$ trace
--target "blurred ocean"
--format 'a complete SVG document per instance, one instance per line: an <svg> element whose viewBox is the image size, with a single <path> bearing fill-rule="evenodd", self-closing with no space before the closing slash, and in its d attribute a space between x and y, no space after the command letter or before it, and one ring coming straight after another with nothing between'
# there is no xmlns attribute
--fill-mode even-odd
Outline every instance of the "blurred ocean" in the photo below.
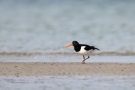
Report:
<svg viewBox="0 0 135 90"><path fill-rule="evenodd" d="M76 40L81 43L93 45L99 48L103 52L130 52L135 52L135 0L0 0L0 52L26 52L30 51L35 52L46 52L50 51L63 52L72 52L74 48L66 49L65 50L64 46L70 43L74 40Z"/></svg>

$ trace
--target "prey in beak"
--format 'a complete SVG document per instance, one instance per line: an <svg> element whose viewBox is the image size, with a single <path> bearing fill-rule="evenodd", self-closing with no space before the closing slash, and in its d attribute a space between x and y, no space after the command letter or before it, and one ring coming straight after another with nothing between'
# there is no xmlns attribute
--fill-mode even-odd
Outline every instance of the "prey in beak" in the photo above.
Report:
<svg viewBox="0 0 135 90"><path fill-rule="evenodd" d="M71 44L70 44L64 47L67 48L71 46L73 46L72 42Z"/></svg>

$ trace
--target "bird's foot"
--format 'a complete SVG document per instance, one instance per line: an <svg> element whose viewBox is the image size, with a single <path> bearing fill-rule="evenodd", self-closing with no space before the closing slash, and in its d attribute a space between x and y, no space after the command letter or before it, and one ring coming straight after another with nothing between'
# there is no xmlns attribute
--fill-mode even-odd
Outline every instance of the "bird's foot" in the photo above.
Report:
<svg viewBox="0 0 135 90"><path fill-rule="evenodd" d="M82 64L85 64L85 60L84 61L83 59Z"/></svg>

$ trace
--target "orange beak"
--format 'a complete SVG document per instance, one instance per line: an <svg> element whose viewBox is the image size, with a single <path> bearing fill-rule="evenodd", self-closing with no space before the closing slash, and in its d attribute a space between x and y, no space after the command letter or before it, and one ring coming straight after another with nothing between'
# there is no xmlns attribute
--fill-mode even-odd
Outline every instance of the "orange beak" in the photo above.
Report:
<svg viewBox="0 0 135 90"><path fill-rule="evenodd" d="M67 48L71 46L73 46L72 42L71 44L68 45L64 48Z"/></svg>

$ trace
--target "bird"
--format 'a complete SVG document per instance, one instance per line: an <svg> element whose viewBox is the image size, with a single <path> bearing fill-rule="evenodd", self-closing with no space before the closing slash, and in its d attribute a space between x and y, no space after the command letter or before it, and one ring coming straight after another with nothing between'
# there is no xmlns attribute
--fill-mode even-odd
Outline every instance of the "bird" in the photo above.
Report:
<svg viewBox="0 0 135 90"><path fill-rule="evenodd" d="M85 44L80 44L76 41L72 41L72 43L67 45L67 46L64 47L67 48L71 46L73 46L75 51L79 54L83 55L83 59L82 64L85 64L85 60L89 59L91 57L89 55L93 53L95 50L100 50L94 46L92 46ZM88 56L86 59L85 56Z"/></svg>

